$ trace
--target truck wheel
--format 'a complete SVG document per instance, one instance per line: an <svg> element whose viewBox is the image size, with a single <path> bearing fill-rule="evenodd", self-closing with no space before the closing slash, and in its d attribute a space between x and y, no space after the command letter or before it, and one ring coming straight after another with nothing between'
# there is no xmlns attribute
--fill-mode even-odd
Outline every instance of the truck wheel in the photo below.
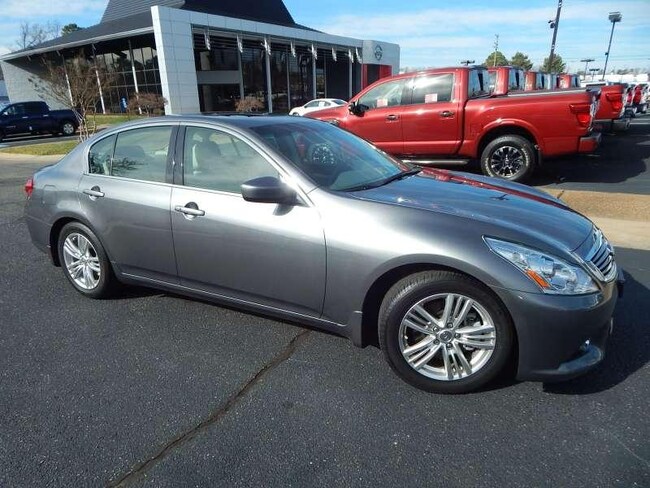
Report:
<svg viewBox="0 0 650 488"><path fill-rule="evenodd" d="M483 173L488 176L519 182L523 181L529 177L534 170L536 160L534 147L530 141L522 136L512 135L507 135L495 139L488 144L483 151L481 157L481 168Z"/></svg>
<svg viewBox="0 0 650 488"><path fill-rule="evenodd" d="M503 369L510 355L514 342L513 327L507 312L485 287L471 278L457 273L445 271L425 271L408 276L394 285L385 296L379 314L379 338L382 351L390 366L403 380L423 390L439 393L465 393L481 387L496 377Z"/></svg>
<svg viewBox="0 0 650 488"><path fill-rule="evenodd" d="M75 126L72 122L68 121L63 121L60 128L61 133L65 136L70 136L74 134L76 130Z"/></svg>

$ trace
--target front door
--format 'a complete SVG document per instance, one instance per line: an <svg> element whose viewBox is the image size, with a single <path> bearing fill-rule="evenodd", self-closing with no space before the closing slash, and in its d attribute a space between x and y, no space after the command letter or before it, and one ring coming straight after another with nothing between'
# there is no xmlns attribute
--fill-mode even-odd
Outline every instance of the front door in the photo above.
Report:
<svg viewBox="0 0 650 488"><path fill-rule="evenodd" d="M404 145L404 138L402 117L402 98L405 82L402 78L379 84L371 88L357 99L357 104L364 107L364 111L358 115L350 114L346 117L344 124L345 129L371 142L388 153L399 155L403 153Z"/></svg>
<svg viewBox="0 0 650 488"><path fill-rule="evenodd" d="M89 152L89 168L81 178L78 190L80 203L87 220L102 238L102 243L115 266L125 274L160 281L177 283L177 276L170 219L171 177L171 147L175 126L165 125L128 130L102 139L93 145Z"/></svg>
<svg viewBox="0 0 650 488"><path fill-rule="evenodd" d="M281 171L254 147L236 135L208 128L189 126L184 130L182 176L172 190L172 225L179 277L182 285L219 295L317 317L321 315L325 286L325 246L323 230L317 210L306 203L290 206L245 201L240 192L241 183L251 179L264 176L281 177Z"/></svg>

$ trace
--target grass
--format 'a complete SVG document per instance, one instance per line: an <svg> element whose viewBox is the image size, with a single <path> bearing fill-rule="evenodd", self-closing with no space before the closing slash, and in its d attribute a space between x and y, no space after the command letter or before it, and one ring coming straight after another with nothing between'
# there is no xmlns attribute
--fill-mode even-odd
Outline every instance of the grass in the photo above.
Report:
<svg viewBox="0 0 650 488"><path fill-rule="evenodd" d="M107 115L99 114L95 116L95 119L97 126L113 125L143 118L143 116L131 114L121 114ZM88 121L91 125L93 121L93 117L91 114L88 118Z"/></svg>
<svg viewBox="0 0 650 488"><path fill-rule="evenodd" d="M1 149L0 152L6 153L30 155L40 156L51 155L64 155L71 151L79 142L77 139L73 141L69 141L28 145L11 147Z"/></svg>

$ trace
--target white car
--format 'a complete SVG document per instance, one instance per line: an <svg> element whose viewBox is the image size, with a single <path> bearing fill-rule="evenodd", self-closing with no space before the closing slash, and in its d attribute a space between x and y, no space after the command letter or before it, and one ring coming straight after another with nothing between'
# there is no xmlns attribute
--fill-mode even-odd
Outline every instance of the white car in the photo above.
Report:
<svg viewBox="0 0 650 488"><path fill-rule="evenodd" d="M302 116L308 113L329 108L345 105L347 102L343 100L339 99L325 98L315 99L311 101L300 107L296 107L292 109L288 114L292 115Z"/></svg>

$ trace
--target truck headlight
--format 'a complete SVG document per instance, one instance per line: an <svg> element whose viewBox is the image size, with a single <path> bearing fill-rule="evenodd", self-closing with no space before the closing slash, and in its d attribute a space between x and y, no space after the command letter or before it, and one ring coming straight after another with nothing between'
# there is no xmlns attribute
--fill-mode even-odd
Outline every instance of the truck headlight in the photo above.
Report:
<svg viewBox="0 0 650 488"><path fill-rule="evenodd" d="M513 243L492 238L485 237L484 240L491 250L521 270L525 275L539 286L544 293L552 294L575 295L597 292L599 289L592 277L581 267L572 265L557 257Z"/></svg>

